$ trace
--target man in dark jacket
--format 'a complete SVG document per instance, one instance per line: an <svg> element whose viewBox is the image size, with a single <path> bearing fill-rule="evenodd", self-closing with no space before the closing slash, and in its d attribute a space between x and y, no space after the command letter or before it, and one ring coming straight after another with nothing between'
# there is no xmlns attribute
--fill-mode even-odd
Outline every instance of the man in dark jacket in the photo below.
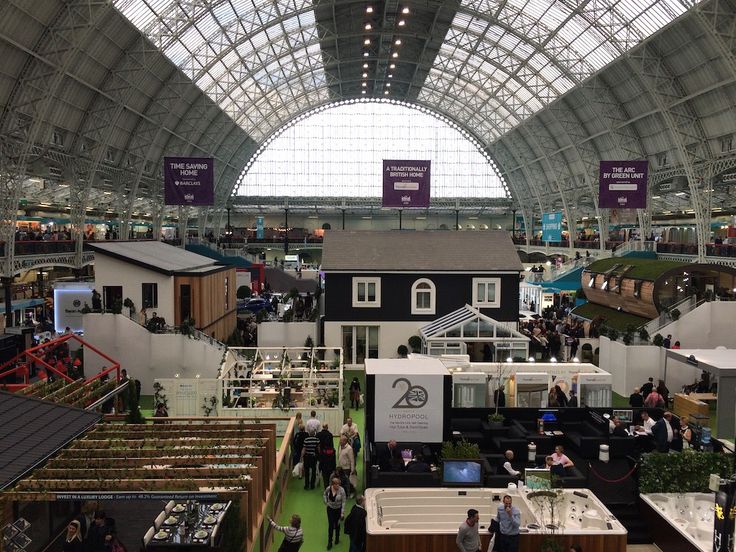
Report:
<svg viewBox="0 0 736 552"><path fill-rule="evenodd" d="M366 519L367 515L364 504L366 499L360 494L356 499L356 503L345 520L344 527L344 531L350 538L350 545L349 552L362 552L365 550L366 536Z"/></svg>
<svg viewBox="0 0 736 552"><path fill-rule="evenodd" d="M662 418L656 422L652 428L652 434L655 440L658 452L668 452L671 447L675 450L681 449L682 445L680 433L680 420L669 412L665 412Z"/></svg>
<svg viewBox="0 0 736 552"><path fill-rule="evenodd" d="M378 458L381 471L388 472L392 471L399 472L404 471L405 467L401 453L397 443L395 440L390 440L383 448L379 450L379 454Z"/></svg>
<svg viewBox="0 0 736 552"><path fill-rule="evenodd" d="M647 396L651 393L654 387L653 380L651 376L646 383L641 386L641 395L644 401L645 399L646 401Z"/></svg>
<svg viewBox="0 0 736 552"><path fill-rule="evenodd" d="M112 542L115 531L115 524L113 519L107 518L104 510L95 512L93 521L88 530L84 544L86 552L110 552L112 548Z"/></svg>

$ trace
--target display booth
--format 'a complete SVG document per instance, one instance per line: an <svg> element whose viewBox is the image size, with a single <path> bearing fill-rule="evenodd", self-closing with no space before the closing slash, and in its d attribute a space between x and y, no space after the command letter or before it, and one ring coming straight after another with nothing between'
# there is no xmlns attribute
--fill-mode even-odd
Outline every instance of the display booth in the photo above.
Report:
<svg viewBox="0 0 736 552"><path fill-rule="evenodd" d="M305 347L254 348L228 348L217 380L219 387L218 414L226 416L246 416L251 418L281 416L288 412L293 415L300 411L305 421L312 410L317 411L317 417L335 430L343 425L343 354L341 348Z"/></svg>
<svg viewBox="0 0 736 552"><path fill-rule="evenodd" d="M603 408L610 407L612 399L612 375L590 363L570 363L498 362L486 363L470 362L468 355L443 355L438 359L452 374L453 388L453 406L463 408L495 406L494 391L500 387L504 388L505 406L512 407L547 407L549 390L558 385L568 398L573 390L577 393L579 405ZM480 390L482 376L486 379L485 391ZM485 402L481 403L478 397L484 397Z"/></svg>

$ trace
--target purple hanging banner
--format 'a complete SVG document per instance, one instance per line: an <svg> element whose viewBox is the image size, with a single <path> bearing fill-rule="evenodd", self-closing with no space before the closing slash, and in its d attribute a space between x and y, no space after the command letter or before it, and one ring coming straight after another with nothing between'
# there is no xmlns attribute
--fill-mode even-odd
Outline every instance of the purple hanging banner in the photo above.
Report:
<svg viewBox="0 0 736 552"><path fill-rule="evenodd" d="M642 209L646 208L647 198L647 188L648 160L636 160L632 161L600 161L599 182L599 208L611 208Z"/></svg>
<svg viewBox="0 0 736 552"><path fill-rule="evenodd" d="M170 157L164 157L164 205L210 206L214 204L214 162L212 158Z"/></svg>
<svg viewBox="0 0 736 552"><path fill-rule="evenodd" d="M430 203L430 174L431 160L383 160L383 197L382 206L396 208L428 208Z"/></svg>

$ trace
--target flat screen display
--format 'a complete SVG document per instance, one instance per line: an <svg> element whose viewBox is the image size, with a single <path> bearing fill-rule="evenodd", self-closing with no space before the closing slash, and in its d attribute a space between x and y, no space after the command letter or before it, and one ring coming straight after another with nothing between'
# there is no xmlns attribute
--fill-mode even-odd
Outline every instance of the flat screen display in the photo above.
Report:
<svg viewBox="0 0 736 552"><path fill-rule="evenodd" d="M537 489L549 489L552 487L551 480L551 474L550 470L544 469L535 469L529 468L524 470L525 484L529 489L539 490Z"/></svg>
<svg viewBox="0 0 736 552"><path fill-rule="evenodd" d="M443 463L443 484L451 485L474 486L481 486L483 483L483 478L482 467L480 462L469 460L445 460Z"/></svg>

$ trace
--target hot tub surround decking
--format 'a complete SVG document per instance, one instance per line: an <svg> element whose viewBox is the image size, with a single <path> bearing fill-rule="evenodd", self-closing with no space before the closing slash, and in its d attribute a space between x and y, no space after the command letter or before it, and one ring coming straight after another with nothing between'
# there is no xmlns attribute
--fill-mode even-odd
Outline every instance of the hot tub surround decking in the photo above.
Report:
<svg viewBox="0 0 736 552"><path fill-rule="evenodd" d="M655 542L665 546L675 546L684 552L695 551L710 552L712 548L714 525L714 493L657 493L640 495L643 502L649 507L650 511L642 510L650 520ZM678 535L682 537L682 542L673 541ZM652 511L658 513L656 517L651 515ZM676 533L670 529L676 529Z"/></svg>
<svg viewBox="0 0 736 552"><path fill-rule="evenodd" d="M551 530L544 527L550 523L549 514L540 516L539 507L529 497L529 490L474 488L461 489L451 488L417 489L407 488L381 489L371 488L366 491L368 552L453 550L454 538L469 508L478 509L480 516L480 534L487 538L489 524L505 494L512 495L514 505L521 511L522 536L519 550L538 550L542 540L549 535ZM565 489L555 519L559 525L554 532L567 544L580 543L586 551L624 552L626 547L626 530L590 491L583 489ZM483 550L488 545L484 537Z"/></svg>

